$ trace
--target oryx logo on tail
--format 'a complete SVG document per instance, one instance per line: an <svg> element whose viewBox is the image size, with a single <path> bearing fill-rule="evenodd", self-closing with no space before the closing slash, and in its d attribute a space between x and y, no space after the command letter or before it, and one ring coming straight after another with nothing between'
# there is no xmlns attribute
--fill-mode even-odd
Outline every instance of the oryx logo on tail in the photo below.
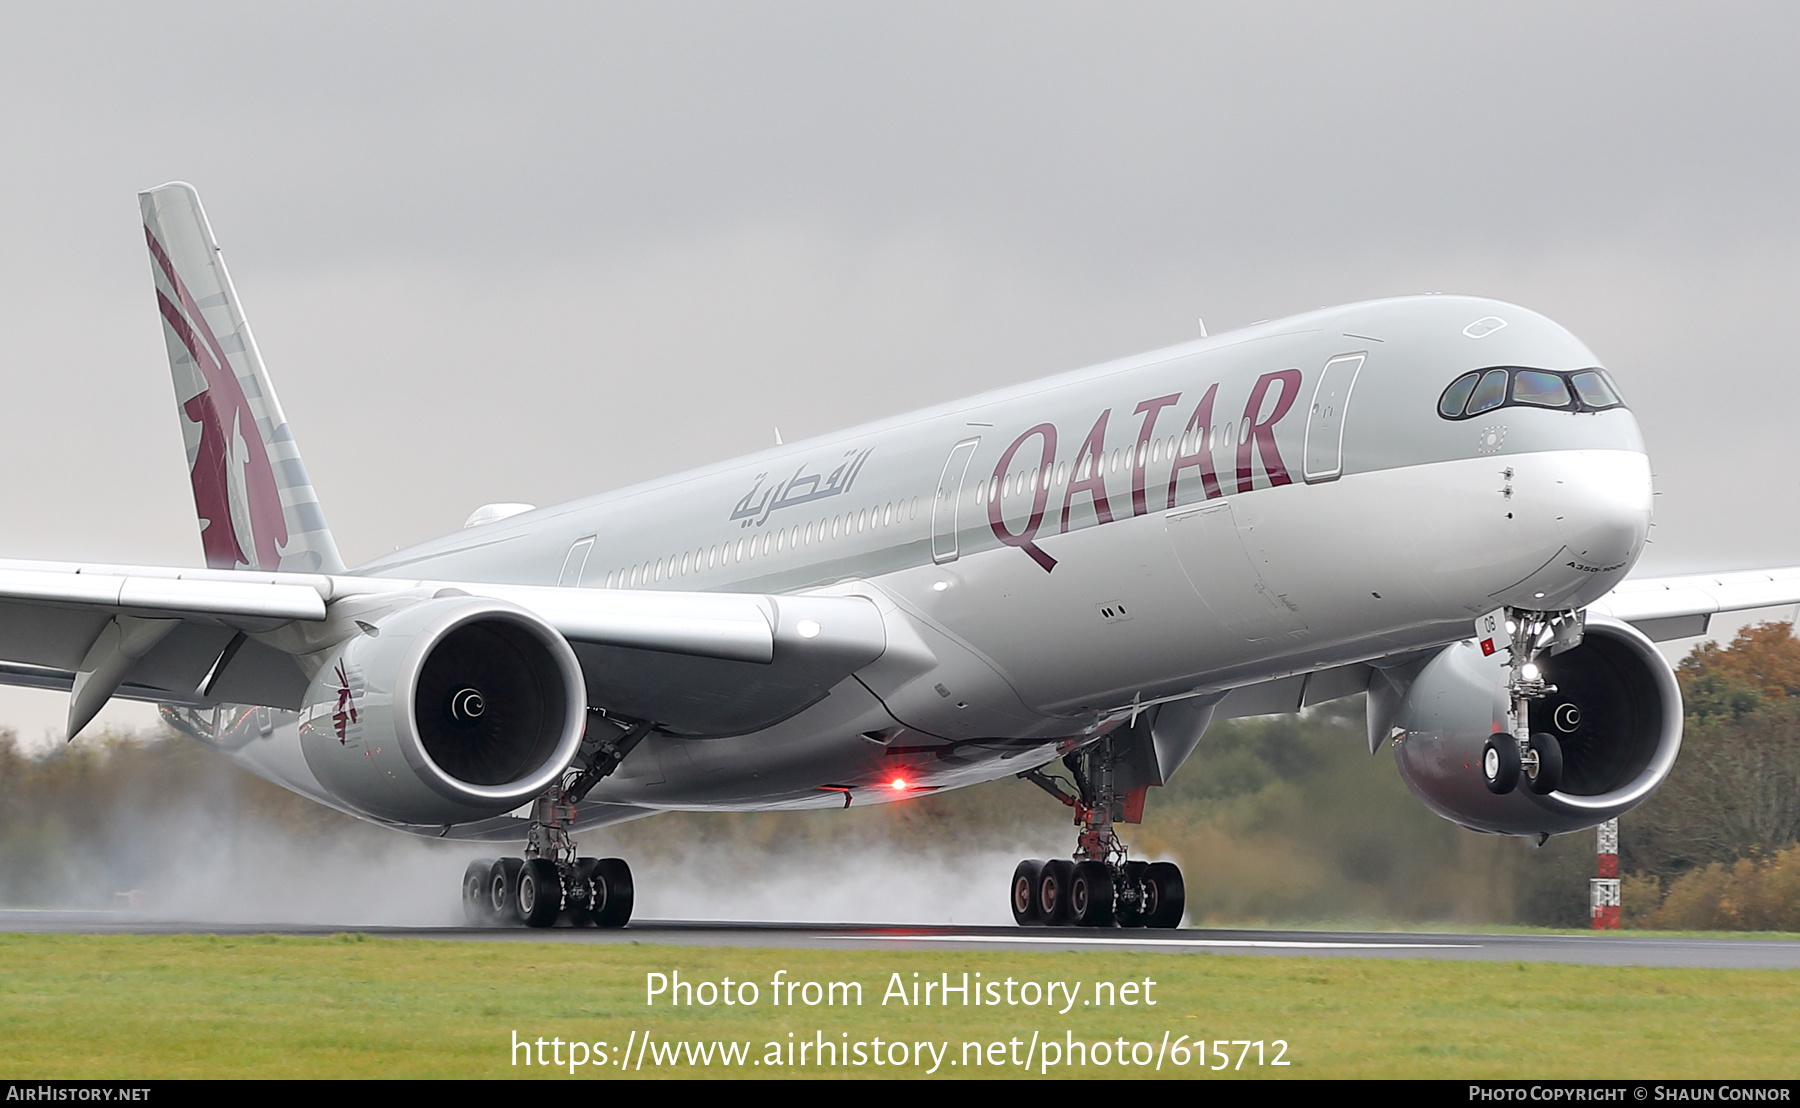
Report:
<svg viewBox="0 0 1800 1108"><path fill-rule="evenodd" d="M207 564L212 568L336 572L344 567L289 429L196 193L188 184L172 182L140 194L140 204L189 461L191 480Z"/></svg>
<svg viewBox="0 0 1800 1108"><path fill-rule="evenodd" d="M157 288L158 307L167 328L194 363L206 387L183 404L184 413L200 427L200 441L190 474L209 567L277 569L288 534L274 475L254 413L223 347L156 236L146 227L146 236L151 254L174 295Z"/></svg>

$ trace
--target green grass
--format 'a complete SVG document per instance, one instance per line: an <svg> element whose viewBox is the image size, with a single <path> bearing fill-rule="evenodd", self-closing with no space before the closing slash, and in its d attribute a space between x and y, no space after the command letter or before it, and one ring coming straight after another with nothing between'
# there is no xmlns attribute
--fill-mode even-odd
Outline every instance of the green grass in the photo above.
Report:
<svg viewBox="0 0 1800 1108"><path fill-rule="evenodd" d="M1268 1076L1571 1077L1792 1077L1800 1064L1800 971L1725 971L1418 960L1289 958L1123 952L837 951L564 943L209 936L0 935L0 1078L561 1076L568 1071L511 1064L511 1036L606 1042L611 1057L635 1034L661 1040L748 1040L753 1059L799 1038L952 1042L939 1076L1021 1076L1020 1068L952 1066L964 1042L1028 1042L1033 1034L1089 1040L1284 1039L1291 1067L1243 1070ZM888 976L966 971L989 980L1061 980L1090 983L1153 979L1155 1007L1076 1007L1066 1015L1039 1007L882 1007ZM752 1007L645 1007L645 974L678 970L684 979L757 981L762 1002ZM862 1007L774 1007L768 983L779 969L790 978L862 982ZM657 1066L646 1056L642 1076L912 1075L908 1067ZM1052 1070L1066 1075L1153 1076L1153 1070L1115 1067ZM640 1072L590 1066L577 1077L615 1078ZM1182 1069L1165 1059L1160 1076L1203 1074L1197 1061Z"/></svg>
<svg viewBox="0 0 1800 1108"><path fill-rule="evenodd" d="M1346 918L1318 920L1253 919L1232 921L1209 921L1203 925L1206 930L1266 930L1344 933L1351 932L1415 934L1471 934L1537 935L1567 937L1600 936L1631 939L1699 938L1745 940L1800 941L1800 932L1733 930L1689 930L1634 928L1600 931L1587 927L1558 927L1517 924L1474 923L1463 921L1412 921L1377 918Z"/></svg>

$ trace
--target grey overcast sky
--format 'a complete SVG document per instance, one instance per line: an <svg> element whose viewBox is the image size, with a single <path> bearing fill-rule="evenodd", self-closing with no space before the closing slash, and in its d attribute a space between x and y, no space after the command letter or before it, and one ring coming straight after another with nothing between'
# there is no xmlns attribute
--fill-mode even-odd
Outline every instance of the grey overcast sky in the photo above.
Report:
<svg viewBox="0 0 1800 1108"><path fill-rule="evenodd" d="M0 270L0 556L196 564L201 557L134 192L172 178L200 189L341 547L351 562L451 529L483 501L554 502L767 445L777 424L788 439L1192 337L1326 304L1418 291L1468 292L1519 301L1564 322L1613 369L1646 431L1661 493L1646 571L1800 563L1793 425L1800 387L1788 346L1800 283L1800 5L1789 3L1069 4L1065 3L191 4L7 4L0 16L0 202L9 214ZM29 732L61 714L60 698L6 694L0 712Z"/></svg>

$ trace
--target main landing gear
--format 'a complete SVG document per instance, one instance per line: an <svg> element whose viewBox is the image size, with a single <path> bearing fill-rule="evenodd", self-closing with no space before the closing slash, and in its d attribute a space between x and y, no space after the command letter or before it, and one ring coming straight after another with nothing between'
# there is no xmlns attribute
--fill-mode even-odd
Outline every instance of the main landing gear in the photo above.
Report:
<svg viewBox="0 0 1800 1108"><path fill-rule="evenodd" d="M1009 893L1010 906L1017 924L1177 928L1185 911L1185 889L1180 869L1174 863L1128 860L1127 849L1114 832L1113 820L1124 816L1123 799L1115 787L1116 746L1110 735L1092 746L1063 758L1078 791L1071 796L1060 782L1034 769L1020 775L1073 809L1075 826L1079 828L1077 850L1072 860L1023 861L1015 868Z"/></svg>
<svg viewBox="0 0 1800 1108"><path fill-rule="evenodd" d="M580 857L571 833L576 805L598 781L609 775L650 729L648 724L631 725L591 715L589 733L600 737L583 743L576 765L562 785L536 800L523 858L476 859L466 867L462 883L462 901L466 923L480 928L513 924L544 928L563 923L573 926L624 927L631 917L635 893L630 868L623 859Z"/></svg>
<svg viewBox="0 0 1800 1108"><path fill-rule="evenodd" d="M541 822L535 817L525 856L473 860L464 871L462 897L465 919L470 926L489 927L516 924L547 929L562 923L572 926L624 927L630 919L635 894L630 868L623 859L577 856L565 821L560 827L553 821L559 807L572 823L573 805L546 797L536 802L540 812L553 818Z"/></svg>
<svg viewBox="0 0 1800 1108"><path fill-rule="evenodd" d="M1544 652L1556 653L1580 643L1583 627L1582 618L1576 613L1547 614L1507 610L1505 617L1511 636L1511 661L1507 678L1509 731L1495 733L1483 744L1482 775L1488 791L1501 795L1513 792L1521 783L1533 794L1548 795L1561 786L1564 761L1559 739L1547 732L1532 733L1529 720L1530 702L1557 692L1556 686L1546 683L1536 659ZM1561 710L1576 713L1575 723L1580 711L1570 705Z"/></svg>

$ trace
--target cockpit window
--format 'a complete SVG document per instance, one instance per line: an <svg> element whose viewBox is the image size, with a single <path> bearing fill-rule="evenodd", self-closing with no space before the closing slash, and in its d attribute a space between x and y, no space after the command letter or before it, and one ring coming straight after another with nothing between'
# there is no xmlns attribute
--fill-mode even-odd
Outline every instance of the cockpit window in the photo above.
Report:
<svg viewBox="0 0 1800 1108"><path fill-rule="evenodd" d="M1573 374L1570 381L1582 403L1594 408L1617 406L1622 402L1605 377L1598 371L1589 370Z"/></svg>
<svg viewBox="0 0 1800 1108"><path fill-rule="evenodd" d="M1570 401L1569 383L1557 374L1539 370L1519 370L1514 377L1512 395L1515 403L1545 407L1558 408L1567 407Z"/></svg>
<svg viewBox="0 0 1800 1108"><path fill-rule="evenodd" d="M1454 419L1460 416L1481 374L1477 371L1466 374L1454 381L1445 392L1440 400L1439 411L1445 418Z"/></svg>
<svg viewBox="0 0 1800 1108"><path fill-rule="evenodd" d="M1505 401L1508 375L1504 369L1496 369L1485 372L1465 409L1467 414L1472 415L1498 407Z"/></svg>
<svg viewBox="0 0 1800 1108"><path fill-rule="evenodd" d="M1439 399L1438 411L1443 418L1454 420L1465 419L1505 406L1530 406L1574 412L1591 412L1625 406L1616 388L1604 372L1596 368L1568 371L1559 371L1520 367L1495 367L1464 373L1451 382Z"/></svg>

